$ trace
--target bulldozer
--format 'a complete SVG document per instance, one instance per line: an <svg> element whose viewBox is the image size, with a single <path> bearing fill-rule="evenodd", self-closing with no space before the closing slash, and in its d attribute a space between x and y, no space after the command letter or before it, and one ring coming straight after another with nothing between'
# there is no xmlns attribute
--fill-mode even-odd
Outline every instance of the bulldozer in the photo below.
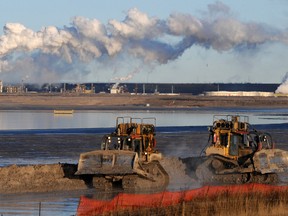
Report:
<svg viewBox="0 0 288 216"><path fill-rule="evenodd" d="M163 157L161 153L156 150L156 143L155 132L156 118L150 118L116 117L116 128L114 132L103 136L101 144L101 149L80 154L77 171L75 174L84 177L86 180L91 181L93 188L109 190L115 188L120 188L126 190L140 191L149 190L160 190L165 189L169 181L169 176L159 162Z"/></svg>
<svg viewBox="0 0 288 216"><path fill-rule="evenodd" d="M212 127L209 127L209 136L208 143L201 153L200 157L191 157L182 159L186 165L188 170L194 170L188 173L203 183L245 183L249 182L262 183L266 183L270 184L279 182L278 174L288 171L288 152L275 148L275 144L270 134L266 132L258 131L249 124L249 117L242 115L215 115L213 118L213 123Z"/></svg>

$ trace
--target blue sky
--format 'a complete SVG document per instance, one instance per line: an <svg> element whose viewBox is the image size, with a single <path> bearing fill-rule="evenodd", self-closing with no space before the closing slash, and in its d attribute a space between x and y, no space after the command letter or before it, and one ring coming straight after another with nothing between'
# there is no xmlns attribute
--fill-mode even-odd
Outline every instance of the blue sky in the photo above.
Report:
<svg viewBox="0 0 288 216"><path fill-rule="evenodd" d="M86 0L82 1L60 0L41 1L37 0L0 0L0 27L0 79L7 82L15 82L23 80L27 82L122 82L170 82L184 83L241 82L281 83L283 78L288 71L288 62L286 58L288 54L288 0L219 1L199 0L195 1L131 0L114 1L108 0L104 1ZM51 48L51 43L43 45L42 39L47 32L50 34L56 30L62 30L77 41L73 44L67 39ZM85 27L85 23L89 23L90 28L97 24L101 33L93 38ZM124 33L125 27L133 25L133 35ZM8 31L2 31L6 23L15 23L7 27ZM142 35L136 35L139 22L142 26L138 30ZM175 25L167 27L168 21ZM221 24L221 28L217 29L220 25L213 25L217 22ZM186 47L179 51L179 45ZM81 40L74 35L81 35ZM42 30L52 26L48 31ZM187 38L189 45L184 43ZM145 18L150 21L144 22Z"/></svg>

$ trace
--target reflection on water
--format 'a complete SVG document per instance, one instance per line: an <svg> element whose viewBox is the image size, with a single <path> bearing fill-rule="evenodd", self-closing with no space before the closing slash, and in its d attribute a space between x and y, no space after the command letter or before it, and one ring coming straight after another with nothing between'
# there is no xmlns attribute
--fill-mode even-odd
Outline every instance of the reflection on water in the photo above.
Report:
<svg viewBox="0 0 288 216"><path fill-rule="evenodd" d="M69 197L69 199L65 199L52 202L37 202L33 201L31 202L27 201L17 202L2 201L1 202L0 207L4 210L0 210L0 214L3 215L14 215L12 216L21 215L49 215L54 216L63 215L74 215L77 210L77 206L79 201L79 198L70 199Z"/></svg>
<svg viewBox="0 0 288 216"><path fill-rule="evenodd" d="M82 191L74 191L67 193L68 192L42 193L37 194L33 193L28 194L8 195L0 195L0 215L14 215L12 216L21 215L49 215L53 216L64 215L62 216L70 215L74 215L76 214L79 201L79 197L86 193ZM89 193L88 189L87 191L88 195Z"/></svg>
<svg viewBox="0 0 288 216"><path fill-rule="evenodd" d="M161 111L149 111L145 110L141 111L137 110L123 111L76 111L72 114L60 115L56 115L51 111L0 111L0 130L29 129L48 129L71 128L101 128L114 127L116 117L123 116L139 117L143 118L152 117L156 117L157 121L157 126L204 126L211 125L211 121L214 115L225 115L227 114L232 115L234 114L247 115L251 124L274 124L287 123L288 117L288 109L259 109L255 110L247 109L201 109L197 108L197 109L174 111L167 110Z"/></svg>

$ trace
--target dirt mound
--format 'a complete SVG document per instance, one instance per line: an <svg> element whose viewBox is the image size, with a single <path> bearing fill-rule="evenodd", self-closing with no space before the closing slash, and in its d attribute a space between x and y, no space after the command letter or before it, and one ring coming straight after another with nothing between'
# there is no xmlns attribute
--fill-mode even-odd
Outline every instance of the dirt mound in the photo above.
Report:
<svg viewBox="0 0 288 216"><path fill-rule="evenodd" d="M0 194L16 193L39 192L66 191L86 189L90 186L85 181L74 175L77 169L77 164L62 164L58 164L34 165L13 165L0 168L0 185L1 183ZM198 186L198 183L193 179L186 175L186 167L176 156L162 159L161 164L168 174L169 176L169 183L168 190L175 190L192 188Z"/></svg>
<svg viewBox="0 0 288 216"><path fill-rule="evenodd" d="M36 192L49 192L53 191L85 189L87 188L84 181L73 176L75 169L77 168L76 165L68 164L50 164L46 165L31 165L21 166L13 165L5 167L0 168L0 186L0 193L13 193Z"/></svg>

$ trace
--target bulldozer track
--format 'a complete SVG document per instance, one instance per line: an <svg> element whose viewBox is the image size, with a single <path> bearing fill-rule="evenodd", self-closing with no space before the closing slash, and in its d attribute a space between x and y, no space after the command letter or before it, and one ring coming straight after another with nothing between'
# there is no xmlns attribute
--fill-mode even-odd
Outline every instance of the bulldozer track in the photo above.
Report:
<svg viewBox="0 0 288 216"><path fill-rule="evenodd" d="M109 180L104 177L98 177L94 176L92 182L94 188L104 190L112 190L113 188L113 182Z"/></svg>
<svg viewBox="0 0 288 216"><path fill-rule="evenodd" d="M277 174L273 173L262 174L260 173L255 172L249 173L250 172L244 173L238 173L220 174L216 174L212 168L211 169L211 164L215 158L210 158L198 166L195 172L197 178L203 183L212 183L219 184L223 183L228 184L233 184L254 183L260 183L271 184L275 184L279 182Z"/></svg>
<svg viewBox="0 0 288 216"><path fill-rule="evenodd" d="M166 188L169 182L169 177L167 173L164 169L159 163L158 161L154 161L148 164L143 164L142 166L145 171L153 176L153 180L140 176L134 174L132 175L125 175L122 180L122 188L125 190L162 190Z"/></svg>
<svg viewBox="0 0 288 216"><path fill-rule="evenodd" d="M153 176L153 180L137 174L127 174L123 176L119 176L116 179L115 176L95 175L90 175L91 186L98 190L102 190L109 191L115 189L122 189L125 191L155 191L155 190L159 191L164 190L167 186L169 182L169 176L167 173L157 160L147 164L143 164L142 167L145 171Z"/></svg>

